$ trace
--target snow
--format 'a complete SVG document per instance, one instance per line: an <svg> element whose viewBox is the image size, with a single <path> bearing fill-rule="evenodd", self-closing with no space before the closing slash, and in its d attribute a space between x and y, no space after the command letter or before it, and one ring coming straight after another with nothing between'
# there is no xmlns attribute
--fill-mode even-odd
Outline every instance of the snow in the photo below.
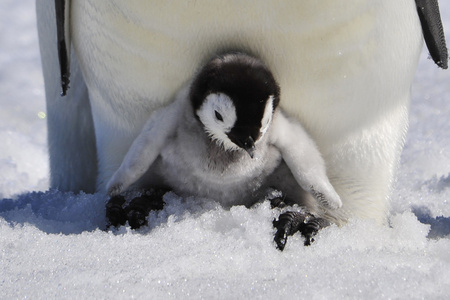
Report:
<svg viewBox="0 0 450 300"><path fill-rule="evenodd" d="M313 246L305 247L299 235L292 237L283 253L274 248L271 222L275 215L266 202L250 210L239 206L228 210L208 201L196 202L171 194L164 196L168 206L162 211L150 214L148 227L135 231L126 226L114 231L104 231L104 196L99 195L62 193L48 189L49 175L46 141L45 104L33 0L3 0L0 4L0 138L0 254L0 299L25 298L133 298L142 297L154 299L178 298L273 298L278 297L323 299L328 298L344 299L363 298L444 299L450 296L450 135L450 72L436 69L424 50L412 90L411 123L392 199L392 215L389 226L380 226L368 220L352 220L341 228L332 226L320 232ZM440 1L447 36L450 40L450 1Z"/></svg>

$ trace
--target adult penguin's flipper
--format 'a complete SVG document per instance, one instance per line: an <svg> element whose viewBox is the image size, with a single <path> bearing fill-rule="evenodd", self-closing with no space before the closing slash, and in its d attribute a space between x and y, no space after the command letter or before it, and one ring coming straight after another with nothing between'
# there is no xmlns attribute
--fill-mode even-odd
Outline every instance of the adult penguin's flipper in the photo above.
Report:
<svg viewBox="0 0 450 300"><path fill-rule="evenodd" d="M61 95L65 97L68 87L69 89L70 75L70 45L69 22L69 18L70 0L55 0L56 21L57 35L57 40L58 54L60 70L61 82L61 86L62 90Z"/></svg>
<svg viewBox="0 0 450 300"><path fill-rule="evenodd" d="M448 52L445 39L442 23L439 11L438 0L415 0L418 12L419 17L421 22L424 38L431 56L435 63L440 67L444 69L448 69Z"/></svg>

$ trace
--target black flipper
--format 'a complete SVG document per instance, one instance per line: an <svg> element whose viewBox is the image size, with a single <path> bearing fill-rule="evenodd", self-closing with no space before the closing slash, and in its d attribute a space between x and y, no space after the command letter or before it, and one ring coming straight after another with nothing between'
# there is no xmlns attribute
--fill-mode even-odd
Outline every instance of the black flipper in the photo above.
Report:
<svg viewBox="0 0 450 300"><path fill-rule="evenodd" d="M66 6L69 2L65 0L55 0L56 23L57 35L57 42L59 63L60 67L61 85L62 89L61 96L65 96L69 87L70 77L70 67L69 54L68 47L70 47L70 43L68 43L68 36L66 36L66 29L68 29L69 20L67 20L68 14L66 14Z"/></svg>
<svg viewBox="0 0 450 300"><path fill-rule="evenodd" d="M439 11L438 0L415 0L420 20L425 41L432 58L437 65L443 69L448 69L448 50L446 44L443 27Z"/></svg>

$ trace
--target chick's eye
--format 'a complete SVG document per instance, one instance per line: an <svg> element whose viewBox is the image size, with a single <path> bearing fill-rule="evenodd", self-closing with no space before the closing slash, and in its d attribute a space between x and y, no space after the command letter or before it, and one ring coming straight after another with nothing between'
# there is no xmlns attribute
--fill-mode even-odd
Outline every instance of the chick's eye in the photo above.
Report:
<svg viewBox="0 0 450 300"><path fill-rule="evenodd" d="M215 115L216 119L223 122L223 117L222 116L219 112L215 111Z"/></svg>

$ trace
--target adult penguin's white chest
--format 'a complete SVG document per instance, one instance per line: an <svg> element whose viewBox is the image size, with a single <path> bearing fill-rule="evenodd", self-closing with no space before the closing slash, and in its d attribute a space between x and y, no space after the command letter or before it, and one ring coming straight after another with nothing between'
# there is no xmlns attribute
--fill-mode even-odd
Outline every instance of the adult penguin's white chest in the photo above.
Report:
<svg viewBox="0 0 450 300"><path fill-rule="evenodd" d="M407 114L410 85L422 45L420 24L413 0L366 0L240 1L173 1L105 0L71 1L71 19L72 41L88 86L96 131L99 160L98 189L102 190L152 111L172 100L178 89L192 77L199 66L216 53L231 49L251 52L262 59L272 71L281 87L281 105L286 112L298 118L315 140L326 161L330 179L340 193L349 210L358 210L361 205L358 201L366 201L364 211L372 211L366 207L374 204L376 211L385 211L385 204L396 159L399 155L407 125ZM361 189L368 192L363 195L356 194Z"/></svg>
<svg viewBox="0 0 450 300"><path fill-rule="evenodd" d="M367 89L366 81L382 74L386 77L401 71L412 45L420 43L420 27L413 0L390 1L374 1L362 0L340 1L331 0L323 1L264 1L180 1L180 5L169 1L102 1L89 0L85 1L72 1L72 32L74 44L90 89L95 99L106 98L119 107L125 102L138 103L146 108L169 101L174 94L210 56L219 51L232 49L249 51L261 57L275 74L282 88L284 107L302 107L305 116L324 109L335 112L342 101L350 101L342 97L343 92L347 96L349 87L357 94L362 83L366 94L372 94ZM358 112L367 105L352 99ZM384 63L392 61L387 48L397 63L388 67ZM372 75L370 68L378 73Z"/></svg>

